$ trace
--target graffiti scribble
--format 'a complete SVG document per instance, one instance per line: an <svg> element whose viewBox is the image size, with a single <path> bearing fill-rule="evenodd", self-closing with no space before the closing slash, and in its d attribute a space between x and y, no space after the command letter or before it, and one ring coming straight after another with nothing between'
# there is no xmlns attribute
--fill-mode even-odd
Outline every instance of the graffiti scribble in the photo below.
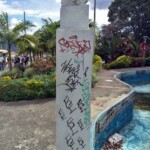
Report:
<svg viewBox="0 0 150 150"><path fill-rule="evenodd" d="M67 76L66 81L65 79L64 83L58 85L58 86L63 85L67 86L67 88L65 90L73 92L77 87L78 85L82 86L81 81L80 83L81 78L79 77L80 65L76 65L76 66L72 63L72 59L68 60L70 61L67 60L63 63L61 65L62 68L61 71L64 75L64 72Z"/></svg>
<svg viewBox="0 0 150 150"><path fill-rule="evenodd" d="M77 57L80 55L84 55L86 53L90 52L91 48L91 45L89 40L85 40L79 41L77 35L76 35L69 37L69 38L68 40L64 38L64 37L59 40L58 42L61 48L60 52L64 53L68 53L70 51Z"/></svg>

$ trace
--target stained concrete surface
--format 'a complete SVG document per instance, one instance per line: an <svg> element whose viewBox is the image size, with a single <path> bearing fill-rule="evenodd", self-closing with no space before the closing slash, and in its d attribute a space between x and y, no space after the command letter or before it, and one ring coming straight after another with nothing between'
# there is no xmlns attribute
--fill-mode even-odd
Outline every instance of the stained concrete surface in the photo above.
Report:
<svg viewBox="0 0 150 150"><path fill-rule="evenodd" d="M8 103L0 102L0 150L54 150L56 149L55 144L55 113L55 100L46 99L44 100L22 101L23 102L10 102Z"/></svg>

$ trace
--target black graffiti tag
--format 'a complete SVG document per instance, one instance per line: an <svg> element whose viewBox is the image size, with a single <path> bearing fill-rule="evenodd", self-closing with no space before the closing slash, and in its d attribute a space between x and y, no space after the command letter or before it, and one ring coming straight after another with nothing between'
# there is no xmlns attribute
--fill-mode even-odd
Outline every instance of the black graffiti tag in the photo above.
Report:
<svg viewBox="0 0 150 150"><path fill-rule="evenodd" d="M78 103L77 101L77 105L81 113L85 111L86 110L85 103L82 99L79 99Z"/></svg>
<svg viewBox="0 0 150 150"><path fill-rule="evenodd" d="M72 133L72 137L73 136L77 133L78 133L78 130L75 131L74 128L75 130L75 126L74 119L70 117L67 121L67 125L70 129Z"/></svg>
<svg viewBox="0 0 150 150"><path fill-rule="evenodd" d="M65 105L66 109L68 109L70 112L71 115L77 108L73 108L73 103L67 95L66 98L64 100Z"/></svg>
<svg viewBox="0 0 150 150"><path fill-rule="evenodd" d="M80 145L82 148L83 149L86 145L84 141L80 136L78 139L79 146Z"/></svg>
<svg viewBox="0 0 150 150"><path fill-rule="evenodd" d="M61 64L62 69L61 70L62 73L66 73L65 72L69 74L72 74L76 79L76 77L79 78L78 76L80 69L80 65L78 64L77 66L73 66L72 59L70 59L67 63L67 59L64 63Z"/></svg>
<svg viewBox="0 0 150 150"><path fill-rule="evenodd" d="M59 113L60 116L62 120L65 120L66 118L64 111L60 108L58 113Z"/></svg>
<svg viewBox="0 0 150 150"><path fill-rule="evenodd" d="M68 148L69 147L73 150L75 149L73 147L75 143L74 140L70 134L68 134L65 138Z"/></svg>
<svg viewBox="0 0 150 150"><path fill-rule="evenodd" d="M84 74L85 77L87 77L87 73L89 69L89 67L86 67Z"/></svg>
<svg viewBox="0 0 150 150"><path fill-rule="evenodd" d="M84 125L81 119L77 122L77 123L81 131L84 130Z"/></svg>
<svg viewBox="0 0 150 150"><path fill-rule="evenodd" d="M71 58L68 62L67 59L65 62L61 64L61 72L66 74L67 76L67 77L64 83L63 83L59 85L64 85L68 87L65 89L65 90L73 92L77 87L78 85L82 86L81 81L80 83L81 78L79 77L80 65L81 64L79 64L75 66L73 65L72 60Z"/></svg>

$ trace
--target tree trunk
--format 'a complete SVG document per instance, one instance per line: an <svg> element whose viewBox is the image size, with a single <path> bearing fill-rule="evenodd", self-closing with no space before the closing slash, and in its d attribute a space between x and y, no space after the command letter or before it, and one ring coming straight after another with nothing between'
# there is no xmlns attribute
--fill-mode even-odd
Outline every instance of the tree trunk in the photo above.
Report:
<svg viewBox="0 0 150 150"><path fill-rule="evenodd" d="M54 55L54 50L52 48L51 53L52 51L52 58Z"/></svg>
<svg viewBox="0 0 150 150"><path fill-rule="evenodd" d="M8 43L8 67L11 72L12 68L12 64L11 51L11 45L9 41Z"/></svg>
<svg viewBox="0 0 150 150"><path fill-rule="evenodd" d="M33 60L35 63L35 53L33 53Z"/></svg>
<svg viewBox="0 0 150 150"><path fill-rule="evenodd" d="M29 52L30 58L30 64L32 64L32 60L31 51Z"/></svg>

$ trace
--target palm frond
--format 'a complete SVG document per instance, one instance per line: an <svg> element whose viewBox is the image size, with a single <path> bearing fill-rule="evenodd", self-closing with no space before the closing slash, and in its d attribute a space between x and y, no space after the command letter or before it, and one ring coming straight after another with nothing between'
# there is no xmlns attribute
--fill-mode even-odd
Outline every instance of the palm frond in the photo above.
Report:
<svg viewBox="0 0 150 150"><path fill-rule="evenodd" d="M36 26L29 21L24 21L26 22L21 22L16 25L13 29L13 32L23 32L31 28L31 27L35 27Z"/></svg>
<svg viewBox="0 0 150 150"><path fill-rule="evenodd" d="M45 26L49 26L48 25L53 23L52 19L50 18L47 19L43 18L42 19L42 20L45 25Z"/></svg>
<svg viewBox="0 0 150 150"><path fill-rule="evenodd" d="M9 29L8 18L8 14L6 12L2 12L2 14L0 14L0 29L4 30L4 28Z"/></svg>
<svg viewBox="0 0 150 150"><path fill-rule="evenodd" d="M22 36L17 39L16 38L16 43L22 42L31 47L35 48L36 44L35 45L36 41L36 40L34 36L30 35L26 35Z"/></svg>

